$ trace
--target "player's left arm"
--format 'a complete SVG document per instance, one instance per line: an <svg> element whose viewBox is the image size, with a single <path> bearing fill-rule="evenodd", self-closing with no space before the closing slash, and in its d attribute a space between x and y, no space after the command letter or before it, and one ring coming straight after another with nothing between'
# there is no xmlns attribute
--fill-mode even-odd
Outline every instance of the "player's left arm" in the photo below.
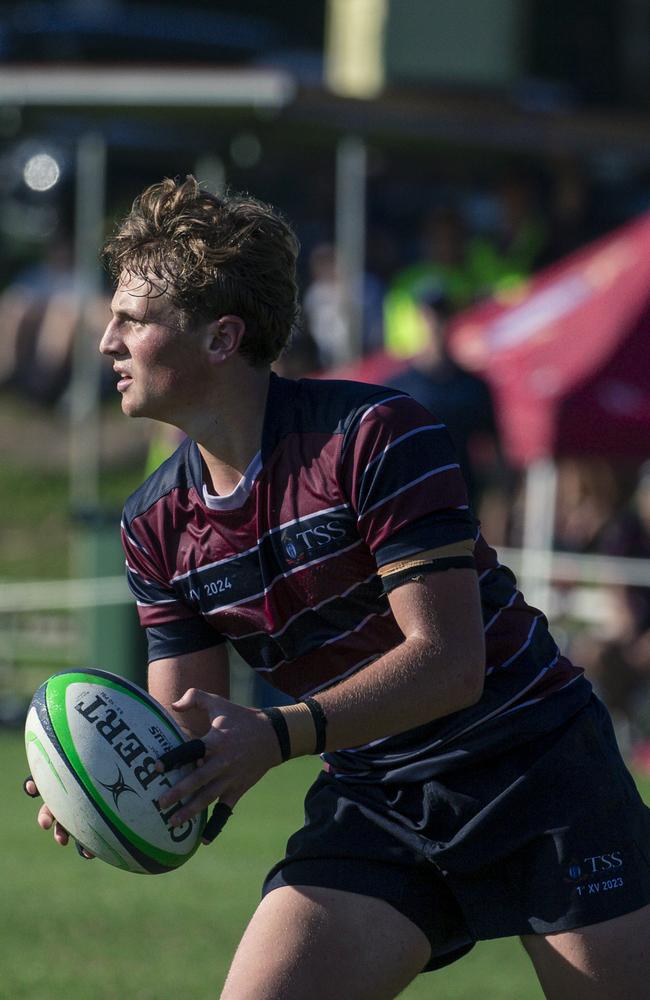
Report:
<svg viewBox="0 0 650 1000"><path fill-rule="evenodd" d="M426 572L400 585L389 593L390 608L405 638L400 644L349 678L315 696L327 718L326 749L333 750L362 744L378 738L393 735L445 716L476 703L482 695L485 672L485 646L477 572L468 568L451 568L440 572Z"/></svg>
<svg viewBox="0 0 650 1000"><path fill-rule="evenodd" d="M316 696L327 720L325 750L338 750L402 732L473 704L481 697L485 665L483 631L476 571L456 568L440 572L425 573L395 588L389 595L391 607L405 638L400 644L349 678ZM204 740L207 751L202 766L160 799L165 808L181 798L192 797L173 817L180 824L217 799L231 808L247 790L281 759L276 734L264 712L239 706L198 688L191 688L173 705L175 712L205 712L212 722ZM314 752L314 746L301 752Z"/></svg>
<svg viewBox="0 0 650 1000"><path fill-rule="evenodd" d="M339 684L315 695L327 718L327 750L356 746L410 729L473 705L481 696L485 672L485 653L480 592L474 556L476 525L468 509L467 494L451 439L444 425L407 396L397 394L359 411L346 431L339 473L341 488L357 517L358 532L374 556L393 615L404 637L402 642Z"/></svg>

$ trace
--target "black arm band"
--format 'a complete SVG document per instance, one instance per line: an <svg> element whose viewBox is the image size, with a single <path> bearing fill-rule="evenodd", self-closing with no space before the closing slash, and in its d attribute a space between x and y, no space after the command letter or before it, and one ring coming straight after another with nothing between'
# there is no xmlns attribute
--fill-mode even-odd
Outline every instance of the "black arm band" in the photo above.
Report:
<svg viewBox="0 0 650 1000"><path fill-rule="evenodd" d="M300 700L310 709L315 728L316 738L315 754L320 754L325 751L326 739L327 719L324 711L321 705L313 698L306 697Z"/></svg>
<svg viewBox="0 0 650 1000"><path fill-rule="evenodd" d="M260 709L262 713L269 719L275 731L279 744L282 760L285 761L289 759L291 755L291 748L289 732L287 724L280 710L274 707Z"/></svg>

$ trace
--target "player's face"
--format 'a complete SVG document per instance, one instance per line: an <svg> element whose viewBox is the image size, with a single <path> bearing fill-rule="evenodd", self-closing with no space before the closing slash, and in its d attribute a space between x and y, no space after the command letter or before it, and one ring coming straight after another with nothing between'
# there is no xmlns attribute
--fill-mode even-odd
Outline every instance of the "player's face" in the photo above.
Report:
<svg viewBox="0 0 650 1000"><path fill-rule="evenodd" d="M181 330L180 314L166 293L159 294L140 278L124 275L119 283L111 304L113 314L100 343L100 352L113 358L113 367L118 377L117 390L122 396L122 411L129 416L145 416L171 423L183 423L200 397L205 368L201 358L199 332L191 329Z"/></svg>

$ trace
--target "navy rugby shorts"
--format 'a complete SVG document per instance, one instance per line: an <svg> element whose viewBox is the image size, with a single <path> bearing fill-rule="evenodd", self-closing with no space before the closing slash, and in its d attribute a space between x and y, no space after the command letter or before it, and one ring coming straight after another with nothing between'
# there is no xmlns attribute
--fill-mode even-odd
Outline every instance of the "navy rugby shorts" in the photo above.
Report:
<svg viewBox="0 0 650 1000"><path fill-rule="evenodd" d="M382 898L420 927L431 942L432 954L426 970L444 967L469 951L476 941L508 936L555 933L593 924L631 912L650 902L650 810L644 805L620 755L607 710L595 696L568 723L477 764L454 767L441 781L360 785L323 772L308 793L305 806L306 825L289 839L285 858L274 867L265 881L263 894L284 885L324 886Z"/></svg>

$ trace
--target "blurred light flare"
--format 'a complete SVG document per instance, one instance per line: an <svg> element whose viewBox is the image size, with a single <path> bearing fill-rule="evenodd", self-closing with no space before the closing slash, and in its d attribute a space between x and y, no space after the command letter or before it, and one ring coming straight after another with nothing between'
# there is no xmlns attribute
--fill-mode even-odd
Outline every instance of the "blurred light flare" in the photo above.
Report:
<svg viewBox="0 0 650 1000"><path fill-rule="evenodd" d="M56 159L49 153L41 152L29 157L23 168L23 178L26 185L32 190L42 192L49 190L57 184L61 175L61 168Z"/></svg>
<svg viewBox="0 0 650 1000"><path fill-rule="evenodd" d="M235 136L230 143L230 155L233 162L240 168L250 168L258 164L262 155L262 149L260 141L254 133L248 132L244 132Z"/></svg>

